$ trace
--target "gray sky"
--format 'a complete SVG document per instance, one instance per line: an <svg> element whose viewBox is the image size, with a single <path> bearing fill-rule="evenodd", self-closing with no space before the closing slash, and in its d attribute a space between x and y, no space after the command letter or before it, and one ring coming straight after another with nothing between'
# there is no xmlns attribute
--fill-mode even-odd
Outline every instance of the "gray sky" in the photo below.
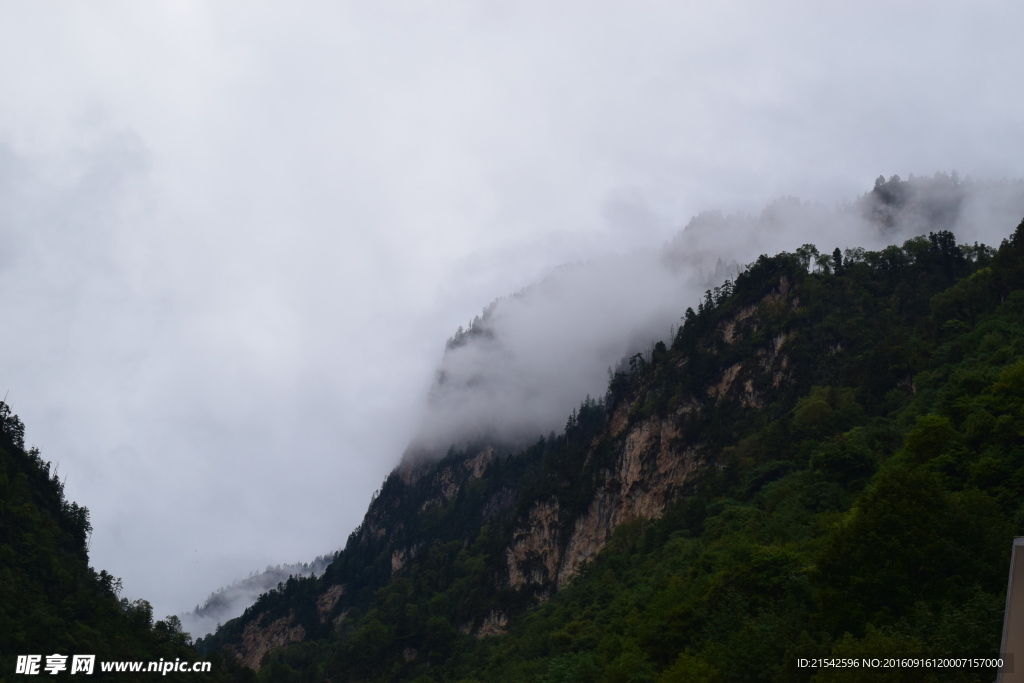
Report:
<svg viewBox="0 0 1024 683"><path fill-rule="evenodd" d="M781 194L832 204L868 190L875 176L957 170L978 177L1024 177L1024 95L1019 86L1024 5L1016 2L501 2L51 2L0 4L0 309L7 327L0 345L2 388L46 458L58 462L70 496L93 511L92 563L124 578L127 595L151 599L159 616L193 606L213 589L266 564L305 560L340 546L416 428L447 337L495 298L540 280L559 264L661 245L702 209L756 211Z"/></svg>

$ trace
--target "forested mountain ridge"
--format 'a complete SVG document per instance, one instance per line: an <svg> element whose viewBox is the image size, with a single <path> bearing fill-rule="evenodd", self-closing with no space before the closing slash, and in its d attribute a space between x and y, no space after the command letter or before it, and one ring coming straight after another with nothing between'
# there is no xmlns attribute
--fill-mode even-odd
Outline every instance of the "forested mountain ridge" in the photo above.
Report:
<svg viewBox="0 0 1024 683"><path fill-rule="evenodd" d="M628 360L628 369L614 374L603 399L586 399L563 430L518 453L503 453L485 444L449 452L441 461L406 461L389 476L346 546L321 577L287 581L198 647L231 652L266 680L695 680L699 681L880 680L876 672L796 669L796 657L850 654L991 654L997 650L1010 541L1024 530L1024 434L1024 223L997 249L957 244L953 234L940 230L879 251L819 252L812 246L761 258L687 312L676 337ZM941 679L915 670L910 680L983 680L989 673L946 671Z"/></svg>
<svg viewBox="0 0 1024 683"><path fill-rule="evenodd" d="M64 487L55 469L35 448L25 449L23 424L6 403L0 402L0 681L22 679L15 675L17 655L41 655L40 672L44 674L45 657L56 653L67 657L65 675L69 672L71 655L96 655L94 677L101 680L100 661L195 661L198 657L176 616L154 622L152 607L145 599L130 600L120 596L122 582L105 571L96 572L88 564L87 541L91 531L87 509L65 499ZM229 660L226 670L217 654L213 671L204 675L211 681L231 680L236 666ZM141 678L130 673L119 673L116 680L133 681ZM168 680L183 680L188 675L171 673Z"/></svg>

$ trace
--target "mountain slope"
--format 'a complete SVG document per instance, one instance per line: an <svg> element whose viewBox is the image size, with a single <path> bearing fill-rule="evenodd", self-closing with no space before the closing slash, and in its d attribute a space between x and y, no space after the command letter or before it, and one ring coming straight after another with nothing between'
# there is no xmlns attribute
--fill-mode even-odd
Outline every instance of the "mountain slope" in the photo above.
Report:
<svg viewBox="0 0 1024 683"><path fill-rule="evenodd" d="M628 359L629 370L614 374L604 399L584 401L563 430L518 453L503 453L483 444L451 451L440 461L407 461L388 477L345 549L320 578L290 580L201 644L201 651L225 649L268 680L595 680L853 680L849 672L796 670L796 657L851 653L989 654L997 648L1010 539L1024 530L1021 415L1024 392L1024 223L999 250L959 245L943 230L875 253L856 249L822 256L811 246L759 260L686 313L676 339Z"/></svg>

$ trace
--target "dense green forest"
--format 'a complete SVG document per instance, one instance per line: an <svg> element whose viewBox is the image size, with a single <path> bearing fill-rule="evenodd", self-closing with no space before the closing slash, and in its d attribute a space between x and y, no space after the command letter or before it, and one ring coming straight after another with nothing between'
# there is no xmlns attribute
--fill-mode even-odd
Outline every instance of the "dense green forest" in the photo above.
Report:
<svg viewBox="0 0 1024 683"><path fill-rule="evenodd" d="M994 670L878 670L798 668L798 657L991 656L998 652L1011 543L1024 528L1024 223L998 248L959 244L944 230L875 252L858 249L821 254L813 246L758 259L734 280L708 293L696 311L688 308L676 337L632 358L612 377L606 397L586 400L561 432L515 454L453 448L441 462L403 465L385 481L361 526L322 577L289 580L198 647L243 654L252 634L269 629L285 647L268 648L257 676L264 681L404 681L991 681ZM565 547L572 525L614 484L628 439L654 423L675 429L668 450L699 464L657 519L640 516L617 526L609 542L570 580L559 585L539 549L519 565L509 560L519 538L551 538L551 547ZM555 510L549 527L536 524L541 509Z"/></svg>

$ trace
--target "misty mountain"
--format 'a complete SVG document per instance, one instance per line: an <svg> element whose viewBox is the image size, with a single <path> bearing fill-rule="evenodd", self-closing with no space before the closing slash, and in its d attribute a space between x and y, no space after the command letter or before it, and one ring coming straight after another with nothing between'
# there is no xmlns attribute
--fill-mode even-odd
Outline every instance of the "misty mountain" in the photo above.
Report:
<svg viewBox="0 0 1024 683"><path fill-rule="evenodd" d="M1002 238L1024 212L1020 182L977 182L939 174L930 178L881 178L858 200L829 209L787 197L752 215L703 213L660 249L566 265L542 281L494 302L447 343L419 436L378 492L342 552L304 564L274 566L218 590L186 617L195 633L225 623L193 648L181 617L154 620L149 602L122 597L120 580L88 565L89 512L67 499L54 466L24 444L24 425L0 402L0 630L5 668L22 652L93 652L102 660L213 659L212 680L707 680L846 680L836 671L795 670L793 662L804 656L996 654L1010 539L1024 531L1024 223ZM976 671L948 671L941 680L976 680Z"/></svg>
<svg viewBox="0 0 1024 683"><path fill-rule="evenodd" d="M255 671L257 680L849 681L841 671L795 667L799 657L995 655L998 651L1010 545L1024 527L1024 221L993 225L984 218L1020 205L1020 183L976 184L942 175L929 179L882 179L866 196L834 210L783 199L756 216L701 215L659 252L565 267L543 282L494 303L448 343L421 438L374 496L363 521L320 577L291 578L196 646L203 653L220 653ZM603 383L554 416L574 382L591 382L588 367L603 375ZM979 671L914 671L914 680L976 681ZM750 263L697 297L686 288L715 275L722 276L733 262ZM749 249L791 238L788 251L748 258ZM942 228L904 236L926 219L966 231L963 237ZM643 324L665 324L663 333L644 343ZM998 250L975 240L995 234ZM674 301L675 318L656 319Z"/></svg>
<svg viewBox="0 0 1024 683"><path fill-rule="evenodd" d="M322 573L333 559L333 555L322 555L307 563L297 563L269 566L263 572L252 572L249 576L235 581L212 592L202 605L197 605L194 610L178 615L184 631L197 636L214 632L221 624L232 618L239 616L262 594L274 589L292 577L307 577Z"/></svg>
<svg viewBox="0 0 1024 683"><path fill-rule="evenodd" d="M827 256L836 248L880 248L930 231L948 230L965 242L997 243L1003 237L994 226L1014 225L1024 213L1024 183L1017 181L976 181L938 172L932 177L878 178L873 189L850 203L832 208L790 197L777 200L755 215L708 212L698 215L660 249L606 257L562 266L542 281L491 303L464 329L459 329L447 344L411 454L443 455L449 446L483 442L521 448L557 428L584 396L603 396L610 370L618 369L622 360L639 352L649 354L656 340L672 337L686 307L697 305L704 292L735 276L740 266L762 255L814 242Z"/></svg>

